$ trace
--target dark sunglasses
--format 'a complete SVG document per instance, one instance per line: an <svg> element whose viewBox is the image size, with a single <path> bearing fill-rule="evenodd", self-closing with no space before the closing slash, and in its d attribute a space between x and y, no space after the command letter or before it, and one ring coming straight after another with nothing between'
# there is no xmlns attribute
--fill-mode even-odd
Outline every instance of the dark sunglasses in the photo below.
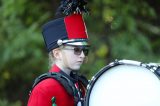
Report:
<svg viewBox="0 0 160 106"><path fill-rule="evenodd" d="M68 48L66 47L71 45L67 45L63 48L65 49L72 50L74 50L74 54L77 55L81 55L81 54L83 50L84 55L87 56L88 56L89 50L89 46L70 46L73 48Z"/></svg>

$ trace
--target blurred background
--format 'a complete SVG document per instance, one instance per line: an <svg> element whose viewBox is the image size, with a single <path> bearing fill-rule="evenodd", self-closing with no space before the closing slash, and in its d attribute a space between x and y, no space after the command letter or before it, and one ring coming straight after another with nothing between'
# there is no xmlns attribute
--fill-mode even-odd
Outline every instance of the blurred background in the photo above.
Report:
<svg viewBox="0 0 160 106"><path fill-rule="evenodd" d="M160 5L160 0L88 0L88 6L90 9L90 14L84 16L88 30L91 45L91 50L89 55L89 59L87 64L83 66L81 72L86 75L90 79L97 72L103 67L116 59L127 59L140 61L145 62L160 62ZM60 0L0 0L0 106L26 106L28 98L29 90L30 90L34 80L37 76L43 73L48 71L48 55L45 48L41 33L41 28L44 23L55 18L55 12L60 3Z"/></svg>

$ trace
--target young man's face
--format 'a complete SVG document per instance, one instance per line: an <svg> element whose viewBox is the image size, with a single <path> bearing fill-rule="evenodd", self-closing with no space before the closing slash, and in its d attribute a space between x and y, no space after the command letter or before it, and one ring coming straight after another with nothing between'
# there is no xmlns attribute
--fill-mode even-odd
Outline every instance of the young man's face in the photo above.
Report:
<svg viewBox="0 0 160 106"><path fill-rule="evenodd" d="M84 46L65 46L61 49L62 59L63 68L65 68L71 70L79 70L81 65L82 65L85 59L85 58L88 54L88 52L89 48Z"/></svg>

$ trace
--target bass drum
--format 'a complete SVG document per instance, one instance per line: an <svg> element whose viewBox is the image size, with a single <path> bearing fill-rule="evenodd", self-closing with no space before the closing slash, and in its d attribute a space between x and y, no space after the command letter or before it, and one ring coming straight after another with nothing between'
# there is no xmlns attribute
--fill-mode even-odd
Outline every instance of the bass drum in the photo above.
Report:
<svg viewBox="0 0 160 106"><path fill-rule="evenodd" d="M117 61L111 63L100 70L91 80L87 88L87 90L84 102L84 106L160 106L160 78L155 72L159 66L156 65L146 64L137 61L127 60L115 60Z"/></svg>

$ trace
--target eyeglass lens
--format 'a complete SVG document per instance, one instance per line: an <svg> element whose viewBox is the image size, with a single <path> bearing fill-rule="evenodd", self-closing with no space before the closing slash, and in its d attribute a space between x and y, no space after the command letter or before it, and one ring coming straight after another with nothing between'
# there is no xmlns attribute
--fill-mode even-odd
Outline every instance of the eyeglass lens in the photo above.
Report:
<svg viewBox="0 0 160 106"><path fill-rule="evenodd" d="M89 50L89 46L78 46L66 45L64 49L73 50L74 50L74 54L77 55L81 55L81 54L83 50L84 55L87 56L88 56Z"/></svg>
<svg viewBox="0 0 160 106"><path fill-rule="evenodd" d="M74 50L74 54L79 55L82 53L83 50L84 55L87 56L89 52L89 48L83 47L75 47Z"/></svg>

